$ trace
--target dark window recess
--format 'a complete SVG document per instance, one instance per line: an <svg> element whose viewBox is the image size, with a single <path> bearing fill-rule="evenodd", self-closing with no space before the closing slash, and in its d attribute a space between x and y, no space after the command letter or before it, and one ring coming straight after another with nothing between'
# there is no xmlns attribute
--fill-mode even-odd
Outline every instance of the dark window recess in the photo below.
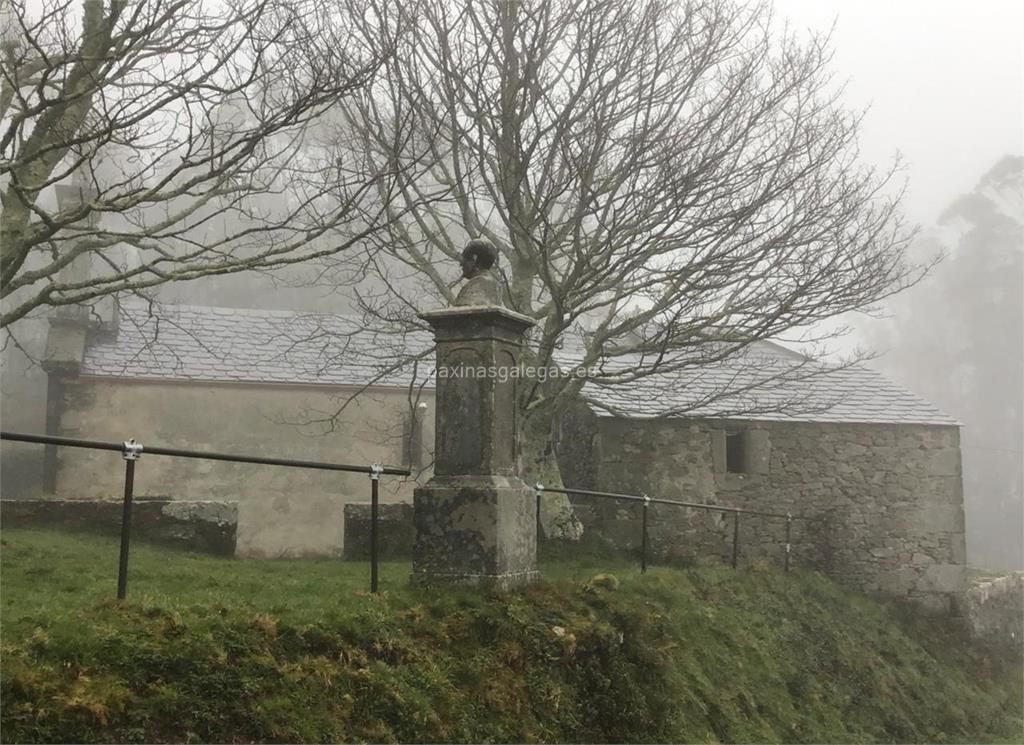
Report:
<svg viewBox="0 0 1024 745"><path fill-rule="evenodd" d="M747 460L746 455L747 444L746 440L745 431L726 432L726 471L732 473L745 473Z"/></svg>

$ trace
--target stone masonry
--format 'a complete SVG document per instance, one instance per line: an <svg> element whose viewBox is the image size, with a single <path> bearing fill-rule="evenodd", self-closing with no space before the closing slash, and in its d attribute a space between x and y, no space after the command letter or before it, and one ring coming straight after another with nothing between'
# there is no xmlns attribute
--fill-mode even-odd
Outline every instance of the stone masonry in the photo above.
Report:
<svg viewBox="0 0 1024 745"><path fill-rule="evenodd" d="M380 504L378 518L378 556L383 559L408 558L411 554L415 534L413 526L413 506L407 503ZM364 561L370 559L371 503L349 503L344 506L344 540L343 559Z"/></svg>
<svg viewBox="0 0 1024 745"><path fill-rule="evenodd" d="M421 499L423 532L452 530L452 561L478 563L481 578L533 573L534 501L515 471L515 382L441 380L422 367L381 372L379 361L427 354L435 342L427 332L393 337L365 332L361 319L346 316L221 308L124 304L112 323L71 338L66 325L54 325L46 365L51 374L46 429L49 434L113 441L134 437L144 444L271 455L332 462L409 464L414 478L381 480L382 502L407 502L438 466L433 487L454 489ZM862 589L947 608L964 590L964 544L958 422L865 366L851 366L809 380L801 373L802 356L764 341L733 360L639 379L626 386L584 386L579 407L563 420L556 452L565 485L793 513L793 564L820 567ZM238 556L341 555L345 505L369 497L366 475L272 468L222 462L145 458L136 475L136 493L190 500L238 500ZM440 312L469 314L477 320L453 326L439 342L440 363L514 365L519 348L486 310L508 315L490 278L476 269L471 304ZM655 505L650 508L652 549L664 558L683 563L730 560L732 516ZM43 492L70 499L116 498L122 489L123 471L116 453L51 447ZM575 508L583 523L625 545L639 548L639 511L634 505L575 498ZM740 526L740 560L781 561L785 521L744 516ZM353 399L328 432L294 427L295 413L332 411L339 395ZM572 368L581 359L579 340L567 339L557 362ZM462 487L477 489L482 502L456 510ZM460 423L434 435L443 408ZM324 333L346 342L325 358ZM742 420L735 411L779 412ZM692 419L663 417L677 411L694 411ZM458 543L458 530L484 543ZM737 386L740 392L722 399L719 394ZM620 364L644 363L627 355Z"/></svg>
<svg viewBox="0 0 1024 745"><path fill-rule="evenodd" d="M966 587L964 523L958 428L954 426L791 422L751 422L667 419L643 420L596 417L576 423L577 440L591 443L592 454L576 455L592 465L588 486L603 490L793 514L793 564L820 568L863 591L904 598L936 610L950 609L961 600ZM701 510L652 505L649 532L652 552L666 560L681 563L723 562L731 556L733 517ZM621 545L636 545L640 537L639 510L634 506L576 498L579 514L591 528ZM761 558L781 563L784 541L785 520L743 515L740 528L741 560ZM751 445L747 473L728 472L721 446L725 429L745 429Z"/></svg>
<svg viewBox="0 0 1024 745"><path fill-rule="evenodd" d="M213 501L174 501L164 498L141 498L135 499L132 517L132 538L188 550L230 557L235 555L237 536L238 508L237 502ZM53 527L116 536L120 535L123 502L116 500L32 500L0 500L0 519L4 527Z"/></svg>
<svg viewBox="0 0 1024 745"><path fill-rule="evenodd" d="M487 372L500 366L511 370L518 365L524 332L534 321L499 306L463 306L422 314L434 329L437 346L436 432L434 474L428 483L414 492L414 515L416 538L413 553L413 583L428 585L467 584L509 587L537 579L534 492L519 479L516 379L501 380Z"/></svg>
<svg viewBox="0 0 1024 745"><path fill-rule="evenodd" d="M973 584L967 592L964 614L973 637L986 643L1020 652L1024 646L1024 572L1017 572L1001 577L984 579Z"/></svg>

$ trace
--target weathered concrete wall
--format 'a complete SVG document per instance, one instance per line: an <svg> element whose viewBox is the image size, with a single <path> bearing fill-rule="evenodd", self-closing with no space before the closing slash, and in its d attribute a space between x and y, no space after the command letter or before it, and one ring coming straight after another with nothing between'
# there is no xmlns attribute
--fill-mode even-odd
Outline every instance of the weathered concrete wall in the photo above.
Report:
<svg viewBox="0 0 1024 745"><path fill-rule="evenodd" d="M378 524L378 555L380 559L397 558L411 558L415 534L412 505L404 502L399 504L383 504L379 505ZM371 503L349 503L344 506L344 558L350 560L366 560L370 559Z"/></svg>
<svg viewBox="0 0 1024 745"><path fill-rule="evenodd" d="M132 436L144 444L363 465L378 462L400 466L407 457L405 444L409 407L408 395L400 391L366 391L344 411L330 432L288 424L338 409L342 398L352 393L312 387L129 381L81 377L65 386L60 435L118 442ZM144 455L136 468L136 494L195 500L235 500L239 501L238 554L244 556L341 555L343 544L343 505L352 501L367 501L371 485L367 475ZM123 464L117 453L59 447L57 494L63 498L88 499L121 494L123 487ZM414 482L400 477L382 477L380 493L382 502L411 501ZM425 394L426 410L422 440L427 449L422 462L432 462L433 399Z"/></svg>
<svg viewBox="0 0 1024 745"><path fill-rule="evenodd" d="M728 427L742 427L751 434L750 473L728 473L722 450L725 422L682 420L636 420L599 418L595 482L600 489L757 509L820 519L793 521L793 562L821 567L862 590L911 599L935 609L945 609L966 589L963 503L958 430L952 426L729 422ZM652 505L650 519L651 549L667 558L682 562L723 561L731 556L732 517L697 510ZM741 559L761 557L782 561L785 520L742 516L740 530ZM639 542L639 508L606 501L587 516L593 526L619 542Z"/></svg>
<svg viewBox="0 0 1024 745"><path fill-rule="evenodd" d="M236 548L238 511L236 502L192 501L174 501L163 499L140 499L134 503L132 513L132 537L172 546L224 556L234 556ZM119 501L71 500L33 500L0 500L0 520L4 528L49 526L120 536L123 504Z"/></svg>
<svg viewBox="0 0 1024 745"><path fill-rule="evenodd" d="M1017 572L1010 575L978 583L967 591L964 606L964 615L973 636L984 642L1019 650L1024 642L1024 572Z"/></svg>

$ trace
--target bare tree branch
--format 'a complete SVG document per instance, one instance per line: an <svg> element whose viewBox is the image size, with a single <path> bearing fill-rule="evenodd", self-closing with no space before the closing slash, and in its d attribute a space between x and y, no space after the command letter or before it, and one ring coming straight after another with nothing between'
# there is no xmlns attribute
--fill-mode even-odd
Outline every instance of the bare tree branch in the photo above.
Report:
<svg viewBox="0 0 1024 745"><path fill-rule="evenodd" d="M487 0L462 4L425 0L415 6L417 24L385 64L387 73L371 105L359 98L341 104L364 149L383 164L415 157L387 134L402 120L414 130L404 143L429 150L430 165L421 173L400 173L387 229L369 239L365 253L378 266L416 275L415 281L384 285L361 310L380 326L416 324L409 297L421 308L450 301L451 262L467 237L484 237L498 246L510 307L538 320L530 351L535 365L551 365L565 339L582 340L578 364L603 371L589 382L599 386L671 380L672 375L743 355L755 342L799 331L850 311L865 310L917 280L924 270L903 259L912 232L905 227L890 183L896 168L884 174L858 165L857 136L861 117L841 107L842 88L830 78L828 38L800 42L773 20L769 6L710 0L666 3L655 0ZM561 404L580 393L582 382L569 376L527 386L521 408L540 422L532 448L536 461L550 450L550 423ZM367 35L409 21L403 9L372 1L364 18Z"/></svg>
<svg viewBox="0 0 1024 745"><path fill-rule="evenodd" d="M107 295L208 275L269 268L329 255L361 244L393 216L383 205L396 188L396 164L376 162L333 136L338 101L368 97L383 63L393 52L400 23L367 36L355 23L349 6L319 0L160 0L130 4L120 0L85 0L80 12L71 0L46 0L39 9L21 0L9 1L0 72L0 293L5 327L38 308L87 303ZM74 183L78 199L54 200L54 187ZM392 129L392 147L407 149L402 130Z"/></svg>

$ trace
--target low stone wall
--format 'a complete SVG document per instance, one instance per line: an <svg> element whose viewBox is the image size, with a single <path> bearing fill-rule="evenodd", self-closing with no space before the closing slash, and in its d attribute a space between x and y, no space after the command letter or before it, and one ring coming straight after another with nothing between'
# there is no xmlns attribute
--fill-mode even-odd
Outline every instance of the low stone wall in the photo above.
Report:
<svg viewBox="0 0 1024 745"><path fill-rule="evenodd" d="M413 505L405 503L379 504L378 521L378 557L384 559L411 558L415 534L413 519ZM371 503L349 503L344 506L344 540L343 557L348 560L368 560L370 556Z"/></svg>
<svg viewBox="0 0 1024 745"><path fill-rule="evenodd" d="M1020 648L1024 642L1024 572L1018 572L1010 575L978 583L967 590L964 605L964 614L971 632L976 639L989 643Z"/></svg>
<svg viewBox="0 0 1024 745"><path fill-rule="evenodd" d="M236 548L238 515L237 502L213 501L179 501L162 498L139 497L134 500L132 515L132 537L165 545L223 556L234 556ZM0 524L3 528L47 526L120 536L122 514L122 502L108 500L0 500Z"/></svg>

